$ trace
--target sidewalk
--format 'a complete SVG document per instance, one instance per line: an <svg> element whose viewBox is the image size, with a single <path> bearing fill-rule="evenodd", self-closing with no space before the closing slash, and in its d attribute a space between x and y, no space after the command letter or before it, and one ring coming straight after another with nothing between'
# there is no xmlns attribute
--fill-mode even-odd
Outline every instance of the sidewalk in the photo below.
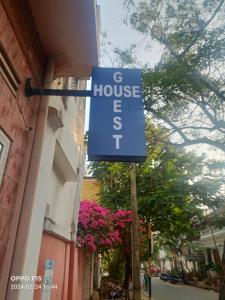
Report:
<svg viewBox="0 0 225 300"><path fill-rule="evenodd" d="M151 297L151 299L149 297L148 293L142 289L142 299L144 300L155 300L155 299Z"/></svg>

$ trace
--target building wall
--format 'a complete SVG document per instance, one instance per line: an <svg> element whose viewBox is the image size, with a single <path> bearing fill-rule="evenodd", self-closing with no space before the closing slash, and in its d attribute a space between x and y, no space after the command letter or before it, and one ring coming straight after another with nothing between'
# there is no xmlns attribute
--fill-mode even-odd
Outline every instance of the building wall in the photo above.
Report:
<svg viewBox="0 0 225 300"><path fill-rule="evenodd" d="M90 300L93 294L93 279L94 273L95 271L93 267L94 267L94 255L92 254L90 254L85 261L84 268L84 279L83 288L84 292L83 296L83 300Z"/></svg>
<svg viewBox="0 0 225 300"><path fill-rule="evenodd" d="M171 253L162 249L158 251L160 252L159 253L158 257L160 265L159 267L164 270L169 271L173 270L175 268L175 264L174 259ZM195 267L194 263L187 258L188 253L186 253L177 258L177 264L178 268L181 268L181 263L182 261L182 265L185 271L188 272L193 271L193 270Z"/></svg>
<svg viewBox="0 0 225 300"><path fill-rule="evenodd" d="M59 128L55 133L50 122L49 123L48 135L46 137L46 144L49 145L48 141L53 140L53 145L54 149L49 150L48 146L43 156L48 156L50 151L54 153L52 164L51 172L48 183L48 188L46 192L46 203L47 207L46 212L46 216L45 229L61 236L69 240L71 239L71 224L76 223L78 211L80 195L80 189L84 165L85 150L84 143L84 128L85 106L85 100L80 98L68 97L67 99L55 98L50 104L51 108L56 108L60 116L62 123L62 128ZM69 79L69 88L76 88L75 84L75 80ZM82 84L85 85L85 81L76 82L78 88L82 88ZM51 226L48 226L49 222L50 219ZM58 84L58 88L60 88L60 84Z"/></svg>
<svg viewBox="0 0 225 300"><path fill-rule="evenodd" d="M212 228L212 234L209 228L206 228L199 233L201 234L200 243L206 248L208 248L215 249L217 245L217 247L219 251L219 253L222 259L223 245L225 238L225 228L220 228L222 229L216 228ZM215 238L215 243L214 241ZM213 233L213 237L212 235ZM216 242L216 246L215 245Z"/></svg>
<svg viewBox="0 0 225 300"><path fill-rule="evenodd" d="M89 177L84 177L81 194L81 201L84 200L88 199L89 200L98 200L99 198L100 184L95 178Z"/></svg>
<svg viewBox="0 0 225 300"><path fill-rule="evenodd" d="M51 289L35 289L33 300L40 300L44 296L50 295L49 299L56 300L70 300L74 299L79 300L83 300L83 285L85 257L84 257L81 249L77 247L73 244L62 240L47 233L43 233L43 235L38 268L37 274L43 278L46 276L46 260L52 260L53 264ZM41 283L46 282L44 279ZM79 270L79 273L76 271Z"/></svg>
<svg viewBox="0 0 225 300"><path fill-rule="evenodd" d="M84 159L83 135L84 125L85 100L72 97L65 99L53 96L49 104L48 123L44 137L43 151L41 156L40 167L37 180L37 186L34 197L34 204L28 230L26 245L23 245L25 254L24 263L22 262L19 273L22 276L28 276L31 278L36 274L45 253L40 252L41 246L44 243L42 234L43 230L50 235L57 236L60 244L62 240L69 242L75 238L76 219L77 207L79 207L79 195L83 171ZM8 291L10 299L32 299L34 290L30 289L21 289ZM57 79L53 82L52 88L62 88L62 80ZM62 251L60 263L64 264L64 254ZM68 88L75 82L70 78ZM82 81L81 86L86 84Z"/></svg>
<svg viewBox="0 0 225 300"><path fill-rule="evenodd" d="M47 235L58 236L57 244L63 255L68 256L72 253L68 249L68 242L75 239L76 225L79 203L79 197L84 159L83 135L85 103L84 99L64 99L52 98L50 102L47 128L44 128L48 109L44 102L49 103L47 97L42 97L41 106L39 97L33 97L29 103L24 95L25 79L32 77L32 86L40 86L61 88L62 80L56 80L51 87L51 83L56 67L55 62L57 58L52 57L48 60L43 48L36 26L29 6L31 2L24 0L1 0L0 5L0 143L2 135L9 143L9 151L3 165L1 161L2 145L0 145L0 299L32 299L33 293L32 289L11 290L8 282L8 274L33 277L37 272L38 262L41 245L48 244L42 236L44 227ZM62 256L57 258L65 268L68 264L67 259L63 260ZM54 197L53 188L57 189L61 192ZM72 87L74 83L70 77L68 87ZM45 72L45 82L43 82L45 67L47 66L49 72ZM80 88L85 89L86 83L82 81ZM89 26L89 20L80 20ZM67 293L65 286L62 293ZM36 157L37 164L33 163ZM87 62L81 62L83 66ZM7 285L8 292L6 297Z"/></svg>
<svg viewBox="0 0 225 300"><path fill-rule="evenodd" d="M58 291L52 288L51 299L72 299L83 300L83 277L84 261L82 251L77 248L75 241L75 234L80 195L80 190L84 165L85 152L84 141L84 121L85 103L84 99L75 99L73 96L68 98L54 98L50 103L50 112L48 120L48 126L45 138L45 144L43 156L48 162L51 161L51 167L47 166L43 160L43 177L44 181L38 190L45 191L45 196L43 200L45 207L44 215L42 214L44 228L44 232L42 237L40 254L38 264L38 271L37 275L43 274L43 267L47 259L52 259L58 267L53 270L54 276L54 282L57 286ZM74 79L70 78L67 83L68 88L74 87L73 84L78 84L78 88L85 88L85 82L78 82ZM53 87L62 88L64 84L59 78L53 83ZM34 243L34 237L29 241L33 248L40 245ZM39 299L41 291L35 291L34 299ZM55 250L54 256L50 253Z"/></svg>
<svg viewBox="0 0 225 300"><path fill-rule="evenodd" d="M69 257L70 251L69 244L50 235L44 233L42 238L42 242L40 254L38 270L37 271L37 275L44 278L45 274L45 268L46 270L45 264L47 259L51 259L54 263L52 275L52 287L48 292L46 288L46 293L50 293L52 299L66 299L63 294L67 295L68 289L68 271ZM34 299L41 299L41 295L45 292L43 288L35 290ZM45 284L45 281L42 281L42 284Z"/></svg>
<svg viewBox="0 0 225 300"><path fill-rule="evenodd" d="M74 244L72 241L70 249L70 258L69 277L68 298L70 300L76 299L81 300L85 299L84 298L84 277L85 265L88 258L83 252L81 248L77 247L75 242Z"/></svg>
<svg viewBox="0 0 225 300"><path fill-rule="evenodd" d="M5 72L1 68L0 73L0 128L10 140L10 147L3 175L2 182L0 182L0 285L1 295L5 294L11 260L14 246L16 231L20 213L23 195L32 147L39 105L39 97L35 97L32 102L28 102L24 94L24 86L26 78L34 76L26 58L19 44L17 35L12 27L1 1L0 3L0 50L8 64L17 81L16 88L12 88L7 80L10 76L5 77ZM41 76L40 72L36 68L36 72ZM28 130L29 126L33 130ZM32 49L30 53L32 56Z"/></svg>
<svg viewBox="0 0 225 300"><path fill-rule="evenodd" d="M225 205L223 204L222 206L215 211L211 212L206 210L205 221L209 223L209 225L205 225L205 227L200 230L200 238L199 242L205 249L205 254L206 260L208 263L208 258L207 251L209 255L210 251L211 253L211 258L214 263L219 258L214 255L216 249L218 249L218 253L221 259L222 259L223 251L223 247L225 239L225 227L219 228L210 224L214 224L214 219L219 218L223 218L224 213L225 209Z"/></svg>

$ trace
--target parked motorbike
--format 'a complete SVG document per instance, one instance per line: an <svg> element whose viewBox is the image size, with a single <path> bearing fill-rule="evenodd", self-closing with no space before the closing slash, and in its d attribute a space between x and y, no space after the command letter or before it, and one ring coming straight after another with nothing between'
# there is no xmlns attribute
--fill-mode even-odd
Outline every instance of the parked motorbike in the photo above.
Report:
<svg viewBox="0 0 225 300"><path fill-rule="evenodd" d="M170 272L165 272L167 273L163 273L160 275L160 279L164 281L169 282L173 284L182 283L186 282L185 281L182 275L169 273Z"/></svg>
<svg viewBox="0 0 225 300"><path fill-rule="evenodd" d="M165 273L161 273L159 277L160 277L161 280L165 281L169 281L170 275L168 272L163 272Z"/></svg>
<svg viewBox="0 0 225 300"><path fill-rule="evenodd" d="M175 284L183 282L182 281L181 277L178 276L180 275L172 274L171 273L169 280L170 283Z"/></svg>

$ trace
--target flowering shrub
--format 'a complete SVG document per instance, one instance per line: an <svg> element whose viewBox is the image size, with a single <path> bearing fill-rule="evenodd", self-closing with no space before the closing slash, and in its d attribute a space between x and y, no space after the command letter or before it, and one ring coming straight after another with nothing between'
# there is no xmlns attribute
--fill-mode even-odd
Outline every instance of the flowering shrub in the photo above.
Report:
<svg viewBox="0 0 225 300"><path fill-rule="evenodd" d="M102 252L107 249L112 248L121 243L122 243L122 233L129 228L132 221L131 214L131 210L119 210L113 213L108 209L101 206L94 201L85 200L81 202L80 207L78 225L77 241L82 245L87 252Z"/></svg>

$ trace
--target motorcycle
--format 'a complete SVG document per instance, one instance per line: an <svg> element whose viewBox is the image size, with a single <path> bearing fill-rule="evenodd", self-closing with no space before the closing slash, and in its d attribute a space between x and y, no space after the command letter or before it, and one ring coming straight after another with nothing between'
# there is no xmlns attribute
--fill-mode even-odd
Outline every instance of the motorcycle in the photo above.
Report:
<svg viewBox="0 0 225 300"><path fill-rule="evenodd" d="M186 282L185 281L182 275L169 273L170 272L165 272L167 273L163 273L160 275L160 279L167 282L167 281L173 284L182 283Z"/></svg>

